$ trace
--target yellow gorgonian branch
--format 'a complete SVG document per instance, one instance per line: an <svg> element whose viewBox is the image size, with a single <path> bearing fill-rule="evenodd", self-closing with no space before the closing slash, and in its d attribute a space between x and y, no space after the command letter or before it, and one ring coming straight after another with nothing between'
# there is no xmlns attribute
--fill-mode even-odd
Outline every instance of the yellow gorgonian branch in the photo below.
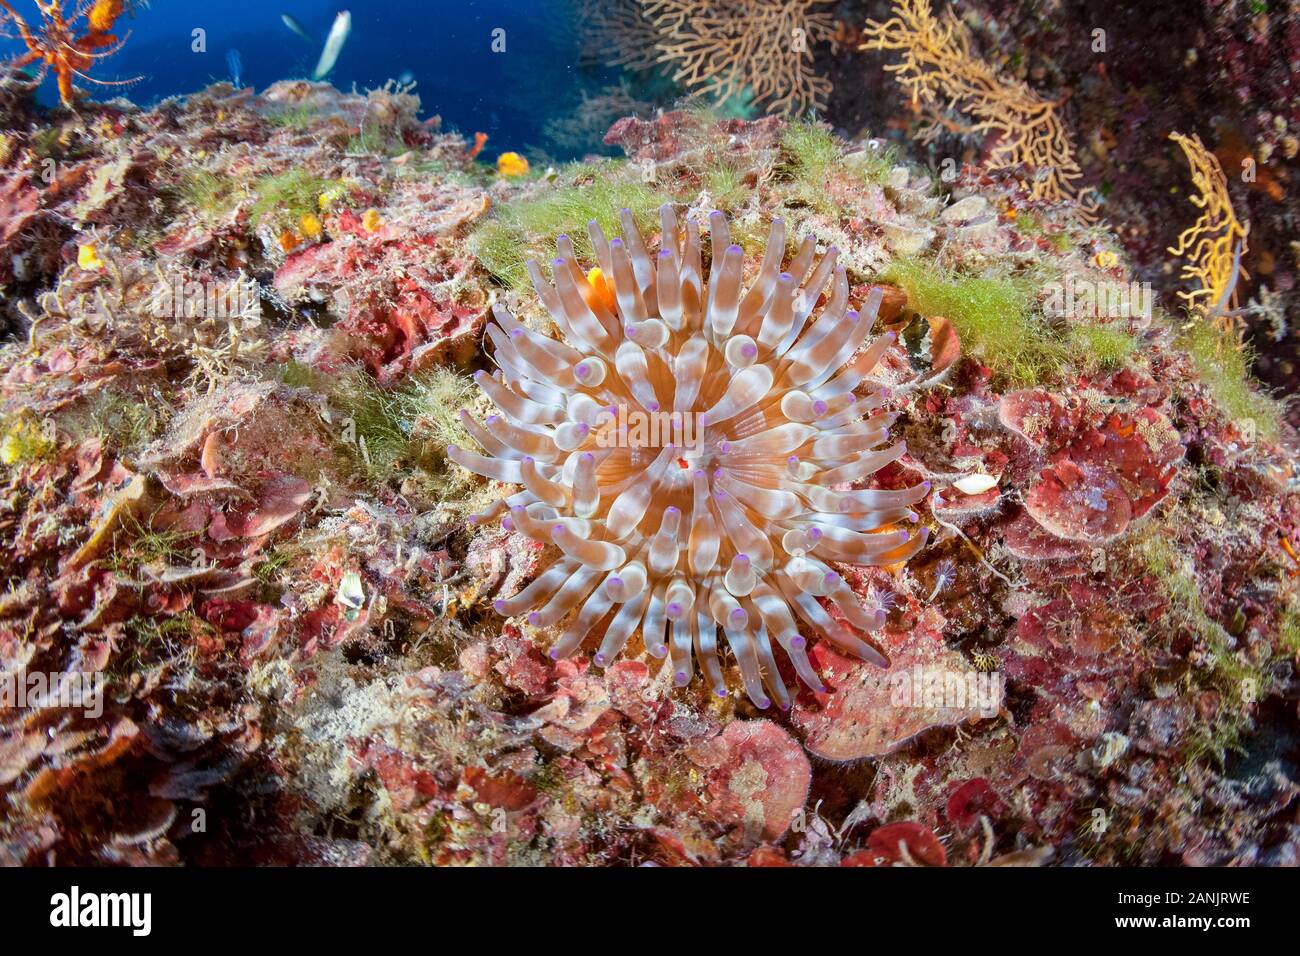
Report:
<svg viewBox="0 0 1300 956"><path fill-rule="evenodd" d="M1042 98L1022 82L1000 76L971 47L970 33L948 9L940 20L931 14L928 0L897 0L894 17L883 23L868 21L862 35L867 39L859 49L901 52L902 61L885 67L910 95L912 103L933 110L955 110L974 121L959 132L980 134L993 133L998 137L987 159L989 168L1000 169L1023 165L1034 170L1032 181L1027 184L1033 198L1057 201L1076 197L1074 182L1082 175L1057 110L1057 104Z"/></svg>
<svg viewBox="0 0 1300 956"><path fill-rule="evenodd" d="M1240 335L1242 331L1238 317L1234 315L1237 282L1244 274L1241 265L1249 228L1237 219L1228 193L1226 179L1218 159L1206 149L1198 136L1188 137L1175 132L1169 137L1179 145L1187 157L1196 193L1188 198L1202 212L1195 223L1180 234L1176 245L1167 249L1170 253L1185 258L1181 276L1198 283L1199 287L1189 292L1178 292L1191 310L1204 312L1220 330Z"/></svg>
<svg viewBox="0 0 1300 956"><path fill-rule="evenodd" d="M673 80L700 94L712 96L721 104L748 95L753 103L775 114L800 115L810 110L824 110L832 87L830 80L813 71L813 43L829 39L834 30L831 12L815 8L828 6L833 0L658 0L640 0L643 13L658 33L658 60L674 65Z"/></svg>

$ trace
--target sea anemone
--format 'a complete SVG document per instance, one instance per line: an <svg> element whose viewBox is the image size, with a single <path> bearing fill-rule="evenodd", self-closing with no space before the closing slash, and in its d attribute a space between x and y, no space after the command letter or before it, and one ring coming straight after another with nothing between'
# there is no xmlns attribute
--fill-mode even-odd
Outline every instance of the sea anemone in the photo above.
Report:
<svg viewBox="0 0 1300 956"><path fill-rule="evenodd" d="M929 482L902 489L849 489L905 454L903 443L880 449L895 416L881 411L887 393L870 389L866 376L894 340L892 332L866 344L882 295L873 289L860 313L849 309L849 285L834 246L819 258L809 236L783 271L785 223L774 218L764 257L753 282L744 289L744 251L730 242L728 218L718 211L710 215L711 266L704 270L699 224L690 219L683 230L671 206L662 207L660 251L652 257L628 210L620 214L625 238L609 240L594 221L588 230L598 267L584 275L569 236L559 236L550 282L535 261L527 264L537 293L565 340L560 342L525 326L499 305L487 330L500 372L475 377L500 412L480 422L464 411L461 420L486 454L451 446L448 455L465 469L524 488L472 519L479 523L502 515L504 527L559 548L559 558L517 594L493 604L506 617L524 613L535 628L557 625L577 609L550 653L556 659L575 653L590 635L603 635L593 662L608 665L637 632L651 656L669 657L677 686L690 682L696 660L719 697L728 693L719 658L719 629L734 656L749 697L757 707L791 704L771 647L780 644L803 683L822 692L794 614L841 649L885 667L888 659L853 631L872 631L884 624L884 610L867 611L833 564L888 566L909 560L928 536L894 527L917 516L909 508L928 492Z"/></svg>

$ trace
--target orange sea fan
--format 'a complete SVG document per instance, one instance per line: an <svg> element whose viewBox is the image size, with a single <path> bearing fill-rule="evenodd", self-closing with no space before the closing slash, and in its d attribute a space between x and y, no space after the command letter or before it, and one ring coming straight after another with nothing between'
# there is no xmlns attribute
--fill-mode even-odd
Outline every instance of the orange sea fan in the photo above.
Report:
<svg viewBox="0 0 1300 956"><path fill-rule="evenodd" d="M1221 330L1239 335L1244 331L1229 309L1234 305L1238 280L1242 277L1241 258L1246 250L1248 227L1238 220L1228 193L1226 179L1218 159L1206 149L1198 136L1187 137L1176 132L1169 137L1180 147L1187 158L1196 192L1189 200L1202 212L1196 222L1180 234L1176 245L1167 249L1171 254L1185 257L1181 277L1197 281L1199 288L1178 294L1190 308L1203 311Z"/></svg>
<svg viewBox="0 0 1300 956"><path fill-rule="evenodd" d="M659 36L654 26L645 16L638 0L578 0L577 11L584 41L581 54L584 61L596 61L611 66L622 66L632 70L650 70L658 63L656 46Z"/></svg>
<svg viewBox="0 0 1300 956"><path fill-rule="evenodd" d="M704 269L699 224L662 208L660 250L652 256L627 210L621 213L624 238L608 239L594 221L588 229L598 266L584 275L569 237L559 237L549 281L535 261L527 264L538 295L564 337L561 342L529 329L499 305L487 330L500 372L475 377L500 412L480 422L464 411L461 419L484 453L451 446L448 456L476 474L524 487L473 520L502 517L505 527L559 548L561 557L518 594L494 603L498 612L543 628L568 622L551 656L573 655L592 635L601 635L594 663L608 665L637 633L652 656L669 657L676 685L689 683L696 660L716 694L727 694L718 655L719 629L735 657L748 695L757 707L791 703L773 655L772 641L782 647L802 682L821 690L794 616L839 647L883 666L888 660L857 634L883 625L883 609L866 610L834 564L889 566L906 561L924 545L928 532L911 533L896 526L918 518L909 508L927 494L929 483L898 489L854 488L906 453L904 443L882 448L895 417L881 411L885 396L865 378L894 340L893 332L867 342L883 293L874 290L859 313L849 309L849 283L834 246L819 260L810 236L785 266L785 225L774 219L763 261L747 290L743 281L745 256L721 211L710 215L711 266ZM843 620L830 616L817 598L832 602Z"/></svg>
<svg viewBox="0 0 1300 956"><path fill-rule="evenodd" d="M761 4L736 0L641 0L643 14L658 33L658 60L674 65L673 79L698 93L708 95L723 103L745 95L770 113L797 116L812 110L824 110L832 87L830 81L813 70L812 45L833 36L833 17L827 8L833 0L765 0Z"/></svg>
<svg viewBox="0 0 1300 956"><path fill-rule="evenodd" d="M912 101L936 111L941 108L955 110L971 118L974 123L961 132L997 135L987 162L994 169L1025 165L1035 172L1029 188L1033 197L1057 201L1076 197L1075 181L1082 175L1055 104L1042 98L1022 82L1000 76L979 56L972 51L970 33L949 9L938 19L930 11L929 0L897 0L894 17L883 23L868 21L861 49L901 52L902 61L885 67L909 93Z"/></svg>

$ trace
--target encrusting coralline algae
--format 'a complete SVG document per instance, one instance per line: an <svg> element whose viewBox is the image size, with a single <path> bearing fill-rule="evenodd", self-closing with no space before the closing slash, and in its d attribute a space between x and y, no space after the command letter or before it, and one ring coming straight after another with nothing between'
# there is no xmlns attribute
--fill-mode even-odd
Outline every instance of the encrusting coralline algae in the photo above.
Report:
<svg viewBox="0 0 1300 956"><path fill-rule="evenodd" d="M148 109L83 103L80 114L37 114L26 85L5 86L10 145L0 152L0 271L6 283L0 449L6 589L0 600L0 671L103 674L102 714L30 705L0 712L0 860L17 863L687 863L691 864L1282 863L1296 858L1291 771L1265 744L1294 724L1296 494L1291 436L1217 334L1168 315L1048 315L1048 288L1131 280L1106 229L970 166L942 188L921 171L813 125L676 113L620 120L608 134L630 157L508 177L473 159L483 144L417 120L418 99L404 87L343 95L328 85L286 81L257 95L222 85ZM699 414L701 426L637 446L629 412ZM214 316L207 303L248 280L257 296ZM545 261L559 235L559 260L527 291L527 258ZM53 184L36 173L46 153L58 163ZM736 169L723 198L711 170Z"/></svg>

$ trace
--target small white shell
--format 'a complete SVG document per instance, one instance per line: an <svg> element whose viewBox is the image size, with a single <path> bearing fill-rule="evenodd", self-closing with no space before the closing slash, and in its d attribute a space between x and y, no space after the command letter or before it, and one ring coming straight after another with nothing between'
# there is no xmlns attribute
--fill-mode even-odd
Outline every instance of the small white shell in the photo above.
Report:
<svg viewBox="0 0 1300 956"><path fill-rule="evenodd" d="M961 478L952 483L954 487L966 495L976 495L981 494L997 486L999 478L979 473L975 473Z"/></svg>
<svg viewBox="0 0 1300 956"><path fill-rule="evenodd" d="M355 572L349 572L344 575L335 598L337 603L353 611L359 610L363 606L365 598L364 591L359 574Z"/></svg>

